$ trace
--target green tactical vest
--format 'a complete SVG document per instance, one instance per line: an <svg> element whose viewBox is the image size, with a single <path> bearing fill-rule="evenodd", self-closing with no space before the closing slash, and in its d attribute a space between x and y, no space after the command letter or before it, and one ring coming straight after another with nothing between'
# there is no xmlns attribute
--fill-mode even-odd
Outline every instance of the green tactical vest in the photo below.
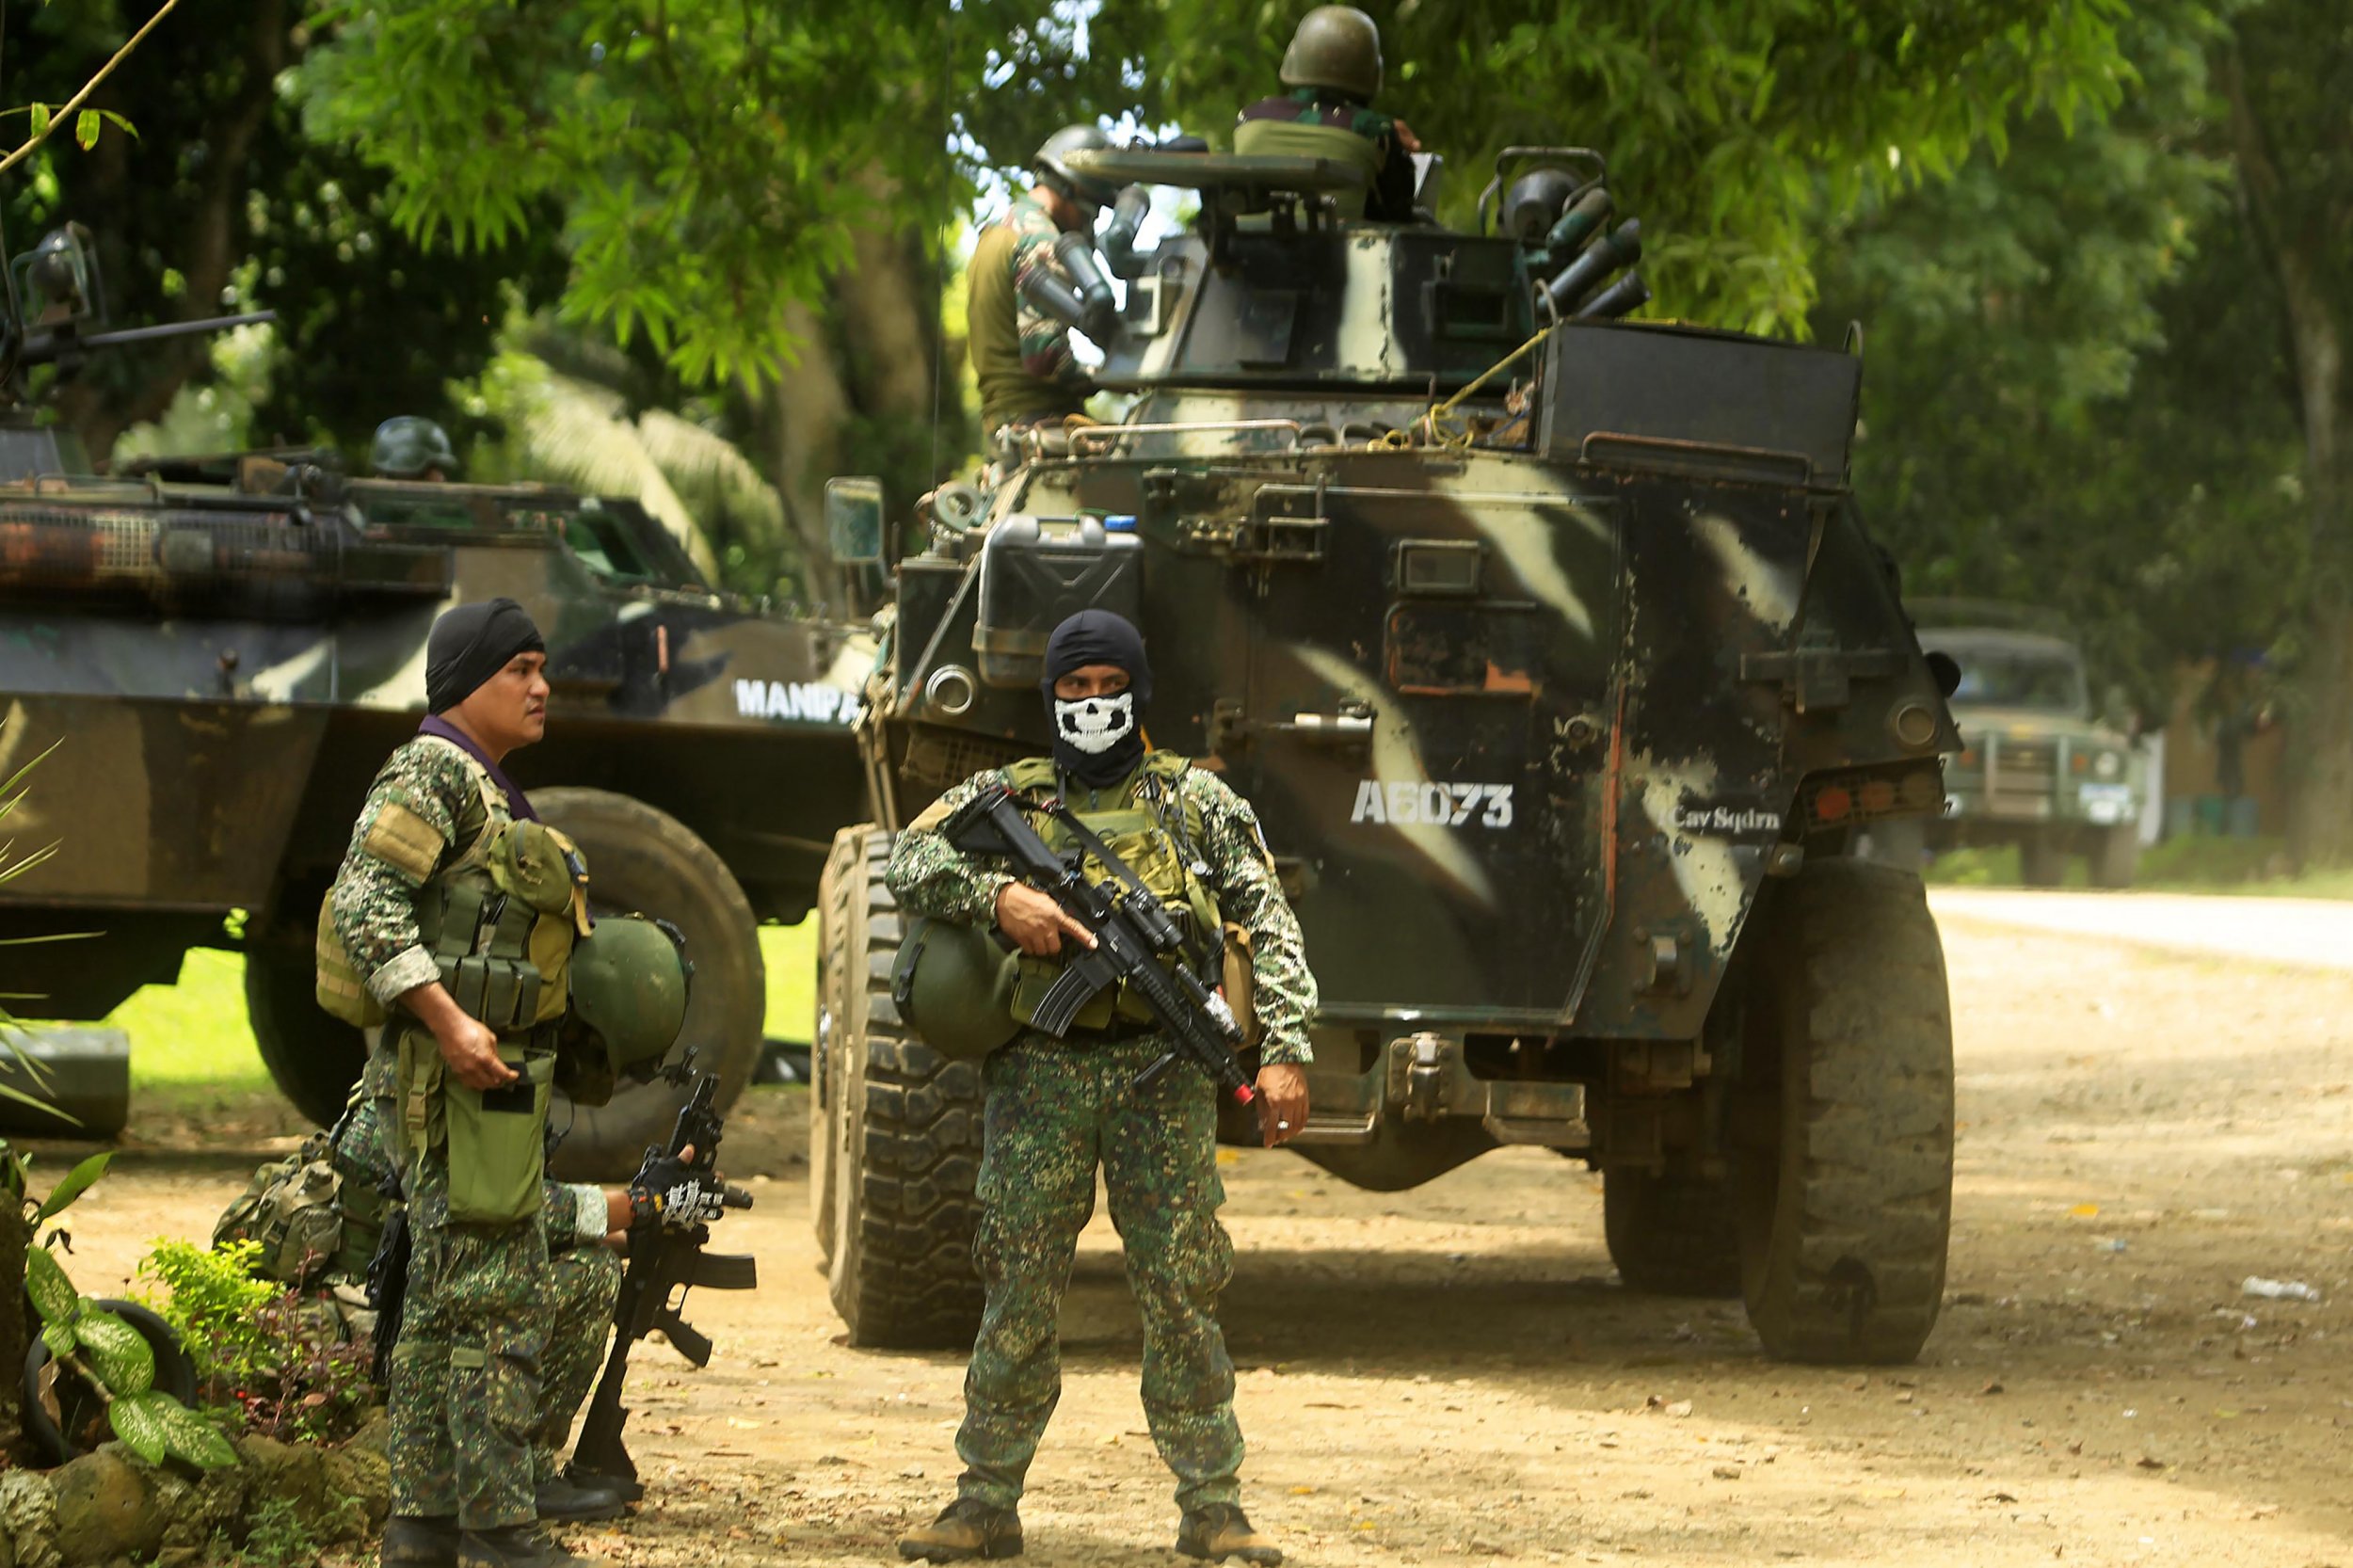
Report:
<svg viewBox="0 0 2353 1568"><path fill-rule="evenodd" d="M1262 119L1241 120L1234 129L1233 145L1236 154L1321 158L1362 168L1366 176L1368 191L1378 179L1383 166L1382 151L1373 141L1342 127ZM1335 192L1334 200L1341 218L1362 218L1365 210L1366 192Z"/></svg>
<svg viewBox="0 0 2353 1568"><path fill-rule="evenodd" d="M572 942L586 930L585 871L576 846L566 835L542 824L514 820L499 787L472 757L456 747L478 793L460 814L457 836L467 846L419 891L417 908L421 943L435 960L440 982L462 1010L502 1034L522 1032L562 1016L567 1004L567 981ZM387 1022L387 1011L367 988L332 926L331 889L320 907L315 939L317 1000L331 1015L365 1030Z"/></svg>
<svg viewBox="0 0 2353 1568"><path fill-rule="evenodd" d="M1222 932L1218 907L1207 883L1208 869L1199 850L1206 835L1197 807L1180 797L1176 784L1192 764L1174 753L1148 752L1112 807L1082 810L1068 794L1063 797L1074 815L1128 867L1176 920L1205 959ZM1077 1016L1073 1027L1098 1030L1119 1023L1150 1022L1153 1016L1144 1000L1124 984L1097 994ZM1026 1026L1064 967L1063 959L1019 956L1012 1006L1015 1018ZM1050 758L1024 760L1003 770L1009 783L1017 792L1060 792L1058 771ZM1058 818L1033 817L1039 835L1057 855L1068 856L1079 848L1069 830ZM1091 853L1082 861L1083 875L1098 883L1112 874ZM1223 977L1212 972L1200 978L1213 986Z"/></svg>

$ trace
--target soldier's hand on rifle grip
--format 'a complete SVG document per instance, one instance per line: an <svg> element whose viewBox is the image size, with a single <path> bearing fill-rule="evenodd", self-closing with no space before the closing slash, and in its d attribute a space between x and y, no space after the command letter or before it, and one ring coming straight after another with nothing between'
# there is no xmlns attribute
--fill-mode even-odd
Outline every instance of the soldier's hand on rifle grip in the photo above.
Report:
<svg viewBox="0 0 2353 1568"><path fill-rule="evenodd" d="M1061 953L1064 933L1071 935L1082 947L1093 948L1096 941L1084 926L1064 912L1052 897L1021 882L1009 880L999 890L996 901L996 924L1028 955L1047 958Z"/></svg>
<svg viewBox="0 0 2353 1568"><path fill-rule="evenodd" d="M1305 1069L1291 1063L1263 1065L1256 1080L1264 1146L1274 1147L1290 1141L1305 1125L1310 1105Z"/></svg>

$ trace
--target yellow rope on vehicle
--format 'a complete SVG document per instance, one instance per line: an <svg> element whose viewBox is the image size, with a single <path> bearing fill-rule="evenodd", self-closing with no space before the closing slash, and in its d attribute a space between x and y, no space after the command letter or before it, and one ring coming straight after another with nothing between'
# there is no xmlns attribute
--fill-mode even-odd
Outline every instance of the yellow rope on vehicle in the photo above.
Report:
<svg viewBox="0 0 2353 1568"><path fill-rule="evenodd" d="M1438 424L1488 381L1543 344L1558 322L1545 327L1516 349L1495 363L1449 397L1433 406L1410 427L1388 431L1377 444L1389 449L1402 449L1415 444L1409 432L1417 426L1426 431L1428 444L1450 448L1469 445L1470 436L1467 427L1454 431L1442 431Z"/></svg>

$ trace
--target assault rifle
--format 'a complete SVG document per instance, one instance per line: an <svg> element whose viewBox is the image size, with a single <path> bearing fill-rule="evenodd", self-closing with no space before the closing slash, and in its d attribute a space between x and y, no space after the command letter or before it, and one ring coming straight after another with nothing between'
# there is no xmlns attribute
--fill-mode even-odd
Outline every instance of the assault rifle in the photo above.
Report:
<svg viewBox="0 0 2353 1568"><path fill-rule="evenodd" d="M952 815L942 828L947 841L966 854L1005 857L1021 879L1047 894L1095 938L1095 946L1070 957L1037 1006L1032 1024L1059 1038L1064 1035L1081 1008L1106 987L1123 982L1142 1000L1176 1045L1138 1076L1137 1087L1148 1087L1181 1058L1190 1060L1238 1103L1252 1104L1257 1094L1235 1056L1243 1035L1227 1003L1194 973L1182 932L1171 914L1123 862L1057 800L1032 804L1003 784L986 788ZM1046 843L1027 817L1033 809L1057 817L1112 874L1100 883L1088 882L1080 869L1080 856L1065 861Z"/></svg>
<svg viewBox="0 0 2353 1568"><path fill-rule="evenodd" d="M682 1301L688 1288L749 1289L757 1287L757 1264L752 1256L708 1254L709 1227L702 1224L682 1231L649 1223L630 1233L626 1270L614 1310L615 1340L574 1447L572 1467L620 1488L631 1501L642 1495L635 1467L621 1438L629 1413L621 1402L629 1353L634 1343L657 1329L696 1368L706 1366L714 1349L711 1340L681 1319ZM724 1121L712 1107L717 1075L694 1072L692 1047L683 1060L660 1075L675 1086L691 1080L694 1088L679 1112L667 1144L648 1146L639 1174L641 1186L656 1165L677 1160L690 1144L696 1153L687 1169L712 1178ZM727 1187L722 1200L727 1208L749 1208L753 1199L741 1189Z"/></svg>

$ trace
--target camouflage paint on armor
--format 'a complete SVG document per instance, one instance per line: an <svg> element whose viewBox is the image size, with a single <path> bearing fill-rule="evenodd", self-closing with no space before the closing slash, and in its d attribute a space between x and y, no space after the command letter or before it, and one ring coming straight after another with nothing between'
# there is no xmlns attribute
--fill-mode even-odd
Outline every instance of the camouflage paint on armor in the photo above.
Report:
<svg viewBox="0 0 2353 1568"><path fill-rule="evenodd" d="M479 1531L536 1520L534 1441L540 1416L540 1359L545 1347L551 1279L542 1213L504 1226L457 1224L448 1220L449 1171L439 1148L429 1150L406 1171L412 1248L401 1335L393 1352L388 1393L392 1513L401 1516L458 1519L462 1528ZM392 1107L380 1103L379 1115L391 1122Z"/></svg>
<svg viewBox="0 0 2353 1568"><path fill-rule="evenodd" d="M1281 889L1253 808L1213 774L1196 766L1186 771L1177 784L1178 797L1201 817L1208 883L1225 920L1241 926L1250 936L1256 1006L1262 1032L1261 1062L1296 1064L1313 1059L1305 1026L1317 1004L1317 984L1307 966L1299 925ZM984 788L1005 783L1004 772L991 768L951 789L898 837L885 878L904 904L917 913L985 926L993 924L996 892L1009 875L1002 869L966 856L947 844L937 830L947 816ZM1072 801L1080 809L1096 809L1092 801Z"/></svg>
<svg viewBox="0 0 2353 1568"><path fill-rule="evenodd" d="M1225 1197L1215 1162L1214 1092L1197 1073L1174 1071L1140 1094L1133 1079L1167 1048L1155 1035L1107 1042L1063 1042L1027 1032L985 1062L985 1142L978 1190L984 1209L973 1250L986 1303L966 1381L967 1413L955 1441L964 1470L959 1495L1002 1509L1018 1503L1027 1471L1061 1394L1058 1317L1079 1235L1093 1214L1096 1168L1101 1168L1144 1331L1142 1399L1155 1445L1177 1479L1176 1502L1184 1510L1239 1501L1238 1474L1245 1450L1233 1410L1234 1370L1213 1313L1232 1269L1232 1243L1215 1213Z"/></svg>
<svg viewBox="0 0 2353 1568"><path fill-rule="evenodd" d="M400 746L387 760L369 789L333 888L332 907L335 932L372 994L388 1008L408 989L439 979L434 958L421 944L416 907L419 895L437 871L486 828L493 831L508 818L504 803L483 792L464 752L447 743L421 736Z"/></svg>
<svg viewBox="0 0 2353 1568"><path fill-rule="evenodd" d="M1004 217L983 232L968 270L969 354L982 396L984 431L993 431L1003 424L1077 410L1089 392L1088 382L1072 353L1067 326L1037 309L1022 287L1041 272L1068 284L1068 278L1053 248L1060 228L1032 195L1016 198Z"/></svg>

